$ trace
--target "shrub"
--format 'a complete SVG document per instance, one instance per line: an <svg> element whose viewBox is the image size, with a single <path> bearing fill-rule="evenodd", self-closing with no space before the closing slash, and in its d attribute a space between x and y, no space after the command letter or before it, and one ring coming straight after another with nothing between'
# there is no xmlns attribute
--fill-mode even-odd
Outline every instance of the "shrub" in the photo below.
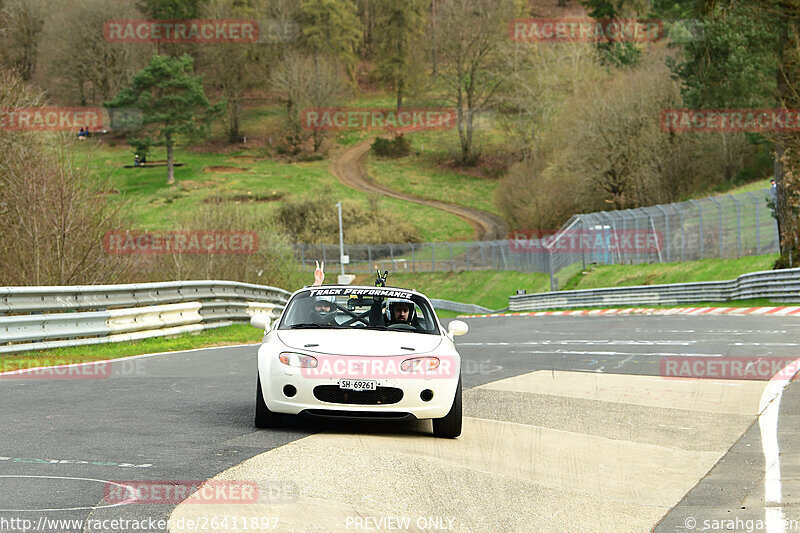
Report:
<svg viewBox="0 0 800 533"><path fill-rule="evenodd" d="M344 200L342 204L342 210L344 241L349 244L422 242L418 230L409 222L398 215L376 207L366 208L356 201ZM338 214L335 200L328 194L322 194L316 197L300 199L286 202L279 209L277 217L284 229L299 242L313 244L338 243L339 234L338 223ZM374 206L378 202L371 202Z"/></svg>
<svg viewBox="0 0 800 533"><path fill-rule="evenodd" d="M386 139L381 137L377 137L371 146L372 150L377 156L382 157L398 158L408 156L411 150L411 142L402 135L398 135L391 139Z"/></svg>

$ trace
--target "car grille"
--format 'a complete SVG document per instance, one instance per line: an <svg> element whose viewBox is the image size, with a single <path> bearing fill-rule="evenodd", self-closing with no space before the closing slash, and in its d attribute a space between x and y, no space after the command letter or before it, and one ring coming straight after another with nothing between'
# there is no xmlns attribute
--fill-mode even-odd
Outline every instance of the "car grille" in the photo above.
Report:
<svg viewBox="0 0 800 533"><path fill-rule="evenodd" d="M372 405L395 404L402 400L403 396L403 392L401 389L392 387L379 387L374 391L357 391L340 389L338 385L319 385L313 389L314 397L323 402L330 403L349 404Z"/></svg>

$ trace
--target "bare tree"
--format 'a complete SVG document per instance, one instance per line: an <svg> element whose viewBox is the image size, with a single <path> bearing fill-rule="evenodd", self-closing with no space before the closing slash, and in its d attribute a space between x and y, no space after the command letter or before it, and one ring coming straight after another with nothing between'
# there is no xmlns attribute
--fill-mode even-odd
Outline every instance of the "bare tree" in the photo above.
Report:
<svg viewBox="0 0 800 533"><path fill-rule="evenodd" d="M503 63L503 52L508 39L508 24L518 12L516 3L512 0L452 0L438 5L437 26L434 45L437 51L437 74L446 89L448 101L456 107L458 133L460 140L462 164L474 164L477 158L473 142L473 125L476 114L492 105L500 87L508 75Z"/></svg>
<svg viewBox="0 0 800 533"><path fill-rule="evenodd" d="M68 80L68 85L77 89L81 105L86 105L88 101L93 102L110 100L129 83L134 73L144 66L154 47L143 44L134 45L108 42L104 37L104 24L110 19L130 19L138 16L132 0L84 0L78 3L69 2L60 7L65 11L56 19L51 19L46 26L43 48L48 52L50 68L62 80ZM52 93L56 91L55 82L49 82ZM89 84L91 95L87 95L85 84Z"/></svg>
<svg viewBox="0 0 800 533"><path fill-rule="evenodd" d="M222 96L228 102L225 119L229 142L234 143L241 142L243 136L241 130L242 98L245 92L257 86L264 78L264 71L268 68L275 56L271 43L266 42L270 36L261 35L264 42L254 43L220 43L198 49L200 69L206 73L206 80L222 91ZM259 14L267 12L267 4L260 0L244 3L234 0L212 0L204 7L207 18L220 19L253 18ZM266 25L271 21L264 21L264 27L260 30L267 31Z"/></svg>
<svg viewBox="0 0 800 533"><path fill-rule="evenodd" d="M289 50L273 71L272 84L282 94L287 107L287 117L291 139L296 148L302 142L303 132L300 116L300 112L303 107L325 108L334 105L342 99L348 90L342 74L333 60L321 55L310 56L299 51ZM324 130L316 128L313 132L314 152L319 149L324 138Z"/></svg>
<svg viewBox="0 0 800 533"><path fill-rule="evenodd" d="M603 79L608 75L601 64L595 46L590 43L531 43L509 42L504 53L508 78L498 93L498 119L506 134L510 148L524 158L532 155L538 136L546 127L550 119L566 98L578 93L589 83Z"/></svg>
<svg viewBox="0 0 800 533"><path fill-rule="evenodd" d="M20 72L24 80L30 80L35 72L38 56L40 40L46 17L46 3L42 0L9 0L0 13L0 28L2 28L3 46L10 61Z"/></svg>

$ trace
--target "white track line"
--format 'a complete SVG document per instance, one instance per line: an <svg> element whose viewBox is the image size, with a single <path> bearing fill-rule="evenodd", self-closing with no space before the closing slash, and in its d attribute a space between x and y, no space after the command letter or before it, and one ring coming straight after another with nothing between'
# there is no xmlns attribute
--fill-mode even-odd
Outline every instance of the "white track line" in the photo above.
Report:
<svg viewBox="0 0 800 533"><path fill-rule="evenodd" d="M800 360L799 358L788 365L774 376L766 386L759 403L759 425L765 462L765 476L764 480L765 522L767 533L785 533L785 525L782 507L782 491L780 469L780 452L778 442L777 431L780 403L784 389L797 371Z"/></svg>

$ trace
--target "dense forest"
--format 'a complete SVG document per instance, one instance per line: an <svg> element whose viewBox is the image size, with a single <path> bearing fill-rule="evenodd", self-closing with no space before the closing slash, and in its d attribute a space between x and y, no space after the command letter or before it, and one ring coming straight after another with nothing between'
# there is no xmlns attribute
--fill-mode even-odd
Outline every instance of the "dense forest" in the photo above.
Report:
<svg viewBox="0 0 800 533"><path fill-rule="evenodd" d="M800 60L800 0L791 0L403 0L0 0L0 108L48 105L140 108L139 122L123 134L138 153L165 146L170 156L168 184L173 182L171 146L204 142L218 151L240 146L246 138L251 147L278 139L275 151L295 161L326 157L335 140L331 131L304 127L304 110L358 105L376 94L390 96L396 109L432 107L454 109L455 143L442 164L459 172L498 181L494 201L510 228L556 229L574 213L631 208L679 200L774 175L778 182L777 211L784 257L797 256L800 191L794 171L800 163L798 131L756 131L675 132L663 127L662 114L667 109L792 109L797 107ZM6 236L0 238L6 251L15 247L6 241L29 230L7 231L19 222L17 202L30 197L34 174L73 176L78 190L85 168L73 163L68 152L51 150L52 141L26 141L31 136L0 130L0 211ZM259 25L258 39L219 43L127 42L108 38L109 21L142 20L253 20ZM653 40L546 40L517 37L514 21L542 19L655 20L664 34ZM257 105L278 105L283 111L279 130L249 130L243 124L243 111ZM86 202L82 217L103 220L107 230L117 228L118 207ZM41 279L78 279L56 275Z"/></svg>

